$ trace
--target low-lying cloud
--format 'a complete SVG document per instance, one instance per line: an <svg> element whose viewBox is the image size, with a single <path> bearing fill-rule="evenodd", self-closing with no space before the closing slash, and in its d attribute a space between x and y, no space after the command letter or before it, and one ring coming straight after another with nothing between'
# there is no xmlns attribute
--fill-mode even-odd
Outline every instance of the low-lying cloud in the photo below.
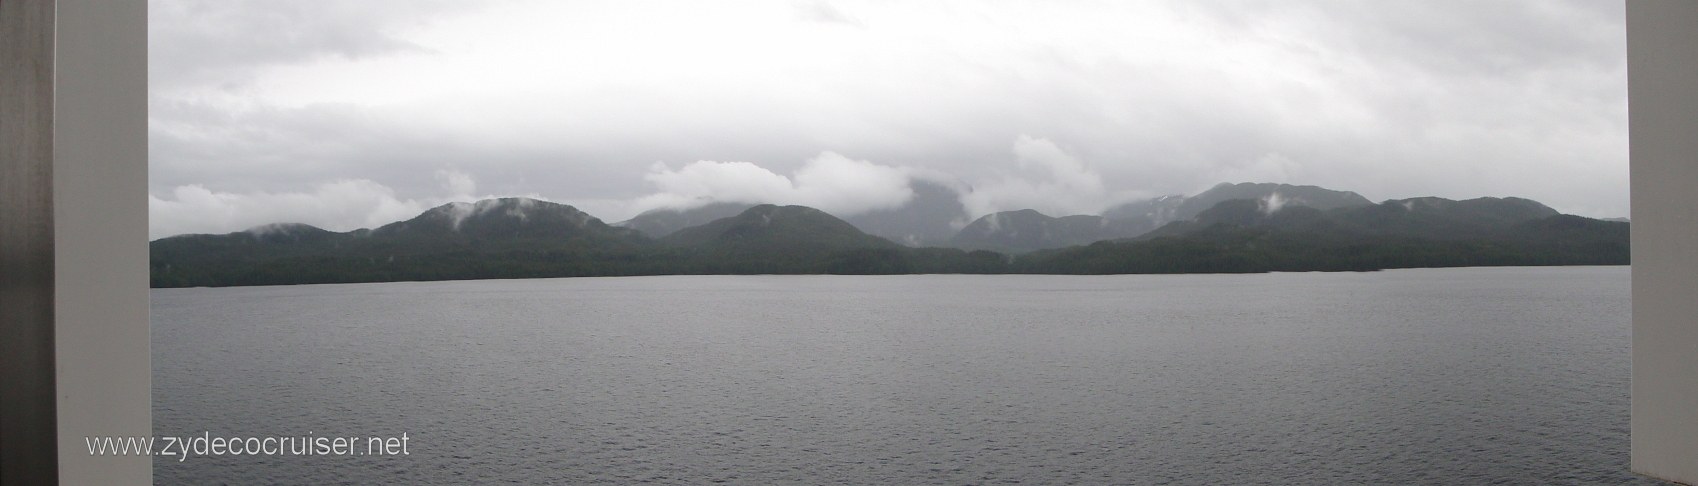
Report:
<svg viewBox="0 0 1698 486"><path fill-rule="evenodd" d="M389 186L366 179L342 179L321 183L303 191L238 193L212 190L197 184L176 186L166 197L149 194L149 238L154 239L183 234L221 234L281 223L302 223L334 231L347 231L378 226L411 218L430 208L453 202L469 202L497 197L492 195L475 195L476 183L470 175L456 170L440 170L435 175L442 185L445 196L424 198L402 198ZM537 194L525 194L529 198L547 200Z"/></svg>
<svg viewBox="0 0 1698 486"><path fill-rule="evenodd" d="M637 212L661 208L686 209L716 202L792 204L814 207L843 218L875 210L900 208L913 197L911 183L915 178L962 188L961 201L970 219L1000 211L1034 209L1050 215L1097 214L1108 206L1146 195L1143 191L1110 190L1096 169L1048 139L1020 135L1011 145L1012 170L996 170L990 175L969 179L936 171L888 165L854 159L829 151L809 160L788 177L751 162L696 161L677 169L657 163L643 178L659 190L630 204Z"/></svg>
<svg viewBox="0 0 1698 486"><path fill-rule="evenodd" d="M969 181L972 188L961 200L972 218L996 212L1025 209L1034 209L1048 215L1097 214L1107 207L1144 194L1136 191L1110 191L1097 171L1050 140L1022 135L1014 141L1012 148L1018 170L977 181Z"/></svg>
<svg viewBox="0 0 1698 486"><path fill-rule="evenodd" d="M1259 201L1259 210L1265 215L1270 215L1279 211L1290 201L1277 192L1274 192Z"/></svg>
<svg viewBox="0 0 1698 486"><path fill-rule="evenodd" d="M808 161L790 176L785 176L749 162L696 161L675 170L661 163L651 167L644 179L656 186L659 192L637 199L633 206L639 211L664 208L685 209L716 202L763 203L809 206L843 217L874 210L900 207L913 197L908 169L853 159L833 152L824 152Z"/></svg>
<svg viewBox="0 0 1698 486"><path fill-rule="evenodd" d="M368 180L350 179L323 183L306 191L273 193L234 193L213 191L199 185L177 186L167 198L149 195L150 238L193 233L225 233L273 223L303 223L339 231L375 226L412 217L427 208L426 203L416 200L397 198L390 187Z"/></svg>
<svg viewBox="0 0 1698 486"><path fill-rule="evenodd" d="M972 180L930 169L880 164L827 151L805 161L788 176L749 161L697 161L675 168L663 163L653 164L641 178L654 188L650 194L625 200L562 200L607 221L618 221L653 209L688 209L716 202L810 206L840 217L903 207L914 197L913 182L918 179L957 188L968 220L994 212L1033 208L1050 215L1097 214L1107 206L1143 195L1141 191L1114 191L1107 188L1100 173L1050 140L1022 135L1013 142L1007 160L990 161L1012 167ZM456 169L439 169L431 175L438 184L437 196L402 198L390 186L367 179L342 179L321 183L300 191L272 192L229 192L213 190L198 184L176 186L164 197L150 195L151 238L190 233L226 233L274 223L304 223L336 231L374 227L412 217L429 208L451 202L470 202L499 196L478 194L478 185L472 174ZM549 199L533 193L523 197Z"/></svg>

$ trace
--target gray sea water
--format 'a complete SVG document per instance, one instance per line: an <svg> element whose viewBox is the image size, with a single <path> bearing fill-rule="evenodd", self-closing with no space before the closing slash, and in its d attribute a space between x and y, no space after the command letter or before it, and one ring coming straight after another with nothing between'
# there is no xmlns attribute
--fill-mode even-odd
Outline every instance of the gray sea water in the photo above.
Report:
<svg viewBox="0 0 1698 486"><path fill-rule="evenodd" d="M407 456L194 456L155 460L155 479L162 484L246 483L815 484L1550 484L1651 482L1628 473L1630 271L1628 267L1409 269L1369 273L1143 276L700 276L560 279L155 290L152 294L155 430L161 436L409 436Z"/></svg>

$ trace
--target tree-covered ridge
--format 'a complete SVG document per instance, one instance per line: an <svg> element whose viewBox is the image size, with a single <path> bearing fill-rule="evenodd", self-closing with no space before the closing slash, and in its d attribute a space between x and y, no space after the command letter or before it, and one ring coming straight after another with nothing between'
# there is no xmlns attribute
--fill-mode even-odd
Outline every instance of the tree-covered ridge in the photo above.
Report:
<svg viewBox="0 0 1698 486"><path fill-rule="evenodd" d="M751 204L724 202L714 202L695 207L687 208L663 208L646 211L626 221L616 223L617 226L633 229L653 238L661 238L683 229L706 224L719 219L735 216L755 205Z"/></svg>
<svg viewBox="0 0 1698 486"><path fill-rule="evenodd" d="M961 229L950 241L951 246L966 249L979 249L1010 253L1019 253L1087 244L1097 241L1135 236L1149 230L1137 228L1128 228L1125 222L1092 215L1075 215L1060 217L1052 217L1030 209L994 213L981 217Z"/></svg>
<svg viewBox="0 0 1698 486"><path fill-rule="evenodd" d="M800 206L757 205L730 216L654 238L630 228L609 225L570 206L518 197L438 206L411 219L367 230L339 233L299 224L268 225L225 235L186 235L155 240L149 247L153 287L258 285L504 278L694 274L786 274L1049 273L1064 274L1261 272L1274 271L1351 271L1393 268L1508 265L1628 264L1628 224L1561 214L1536 202L1517 198L1457 200L1418 198L1323 209L1266 198L1225 200L1185 220L1173 222L1141 236L1015 255L983 250L907 247L865 233L852 224L819 210ZM1041 231L1065 219L1021 213Z"/></svg>
<svg viewBox="0 0 1698 486"><path fill-rule="evenodd" d="M1089 244L1098 241L1138 237L1174 222L1191 220L1220 203L1233 200L1257 200L1277 208L1302 206L1324 210L1373 205L1370 201L1356 193L1309 186L1267 183L1223 183L1193 196L1170 195L1121 204L1107 209L1100 215L1073 215L1053 217L1030 209L995 213L981 217L959 231L949 242L952 247L991 250L1015 254Z"/></svg>

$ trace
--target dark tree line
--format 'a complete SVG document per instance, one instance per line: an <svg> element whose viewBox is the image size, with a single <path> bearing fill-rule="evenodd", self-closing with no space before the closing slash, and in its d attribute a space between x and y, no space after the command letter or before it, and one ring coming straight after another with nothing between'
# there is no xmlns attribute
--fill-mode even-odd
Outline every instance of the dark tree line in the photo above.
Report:
<svg viewBox="0 0 1698 486"><path fill-rule="evenodd" d="M337 233L304 226L269 231L165 238L150 244L152 287L228 286L516 278L712 274L1078 274L1249 273L1283 271L1366 271L1397 268L1484 266L1619 265L1630 264L1629 224L1564 215L1514 220L1478 210L1424 213L1389 204L1325 211L1297 207L1263 215L1250 200L1223 202L1193 221L1173 223L1141 239L1110 241L1017 255L946 248L908 248L860 232L848 224L811 208L763 206L658 240L624 229L586 221L563 209L555 209L563 223L543 227L508 220L476 221L454 230L423 217L372 231Z"/></svg>

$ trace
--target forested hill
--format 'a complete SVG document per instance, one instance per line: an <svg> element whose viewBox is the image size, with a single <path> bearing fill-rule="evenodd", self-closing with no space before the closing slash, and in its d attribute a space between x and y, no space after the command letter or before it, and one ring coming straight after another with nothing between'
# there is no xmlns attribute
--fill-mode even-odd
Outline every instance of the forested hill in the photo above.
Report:
<svg viewBox="0 0 1698 486"><path fill-rule="evenodd" d="M1417 198L1323 211L1299 205L1271 212L1263 200L1228 200L1203 212L1194 220L1177 222L1135 239L1104 242L1026 255L1026 269L1051 273L1080 274L1149 273L1228 273L1285 271L1352 271L1402 268L1478 266L1623 265L1630 264L1629 224L1562 214L1531 200L1486 198L1458 201L1436 198Z"/></svg>
<svg viewBox="0 0 1698 486"><path fill-rule="evenodd" d="M160 239L149 244L153 287L222 286L506 278L691 274L1120 273L1218 273L1514 265L1613 265L1629 263L1628 224L1564 215L1531 200L1486 198L1458 201L1436 198L1394 200L1376 204L1329 204L1330 210L1267 199L1230 199L1135 238L1103 241L1018 255L957 248L913 248L871 235L830 214L802 206L755 205L732 215L651 236L641 229L609 225L571 206L523 198L505 198L435 207L411 219L368 230L334 232L302 224L274 224L223 235L185 235Z"/></svg>

